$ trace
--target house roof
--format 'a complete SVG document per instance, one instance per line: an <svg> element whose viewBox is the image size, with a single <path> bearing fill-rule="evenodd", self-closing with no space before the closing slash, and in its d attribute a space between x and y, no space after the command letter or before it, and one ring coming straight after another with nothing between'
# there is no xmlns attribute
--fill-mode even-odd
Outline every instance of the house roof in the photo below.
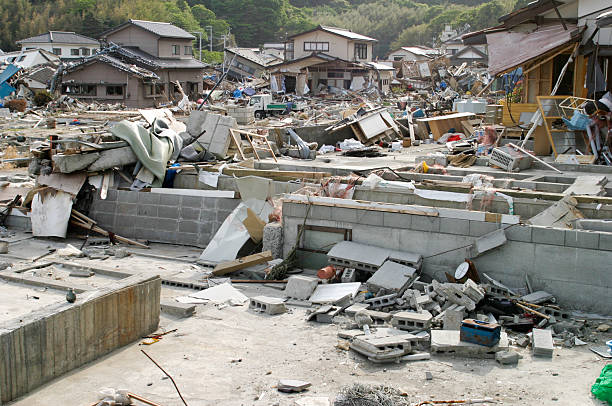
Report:
<svg viewBox="0 0 612 406"><path fill-rule="evenodd" d="M44 50L40 49L29 49L31 50L26 50L10 52L6 53L0 53L0 63L7 63L12 58L14 59L9 62L22 67L29 67L34 66L34 60L36 54L40 54L45 61L47 61L42 63L54 64L56 65L60 63L60 58L56 55Z"/></svg>
<svg viewBox="0 0 612 406"><path fill-rule="evenodd" d="M142 79L155 80L160 80L159 76L150 70L132 64L126 63L119 59L113 56L102 54L96 54L95 56L85 59L84 61L68 65L64 72L69 73L79 70L96 63L103 63L111 66L114 68L140 78Z"/></svg>
<svg viewBox="0 0 612 406"><path fill-rule="evenodd" d="M534 0L526 6L500 17L498 21L508 27L514 26L555 8L564 4L563 2L555 0Z"/></svg>
<svg viewBox="0 0 612 406"><path fill-rule="evenodd" d="M279 59L275 56L263 53L260 53L258 48L242 48L234 47L232 48L226 48L226 52L227 51L250 61L264 68L271 65L278 63Z"/></svg>
<svg viewBox="0 0 612 406"><path fill-rule="evenodd" d="M438 55L439 51L434 49L420 46L413 46L409 47L401 47L401 48L390 53L391 54L400 50L403 50L414 54L428 57L432 57Z"/></svg>
<svg viewBox="0 0 612 406"><path fill-rule="evenodd" d="M159 36L160 37L166 38L185 39L194 40L195 36L184 30L168 22L156 22L141 20L130 19L130 20L101 34L101 38L105 38L109 35L125 28L131 25L133 25Z"/></svg>
<svg viewBox="0 0 612 406"><path fill-rule="evenodd" d="M133 56L146 60L162 69L202 69L208 67L208 65L194 58L184 59L170 59L158 58L136 47L121 47L125 55L126 50Z"/></svg>
<svg viewBox="0 0 612 406"><path fill-rule="evenodd" d="M365 62L366 65L371 67L377 70L382 71L388 70L389 71L395 71L395 68L392 66L375 62Z"/></svg>
<svg viewBox="0 0 612 406"><path fill-rule="evenodd" d="M473 52L480 56L481 58L485 59L487 58L487 54L486 54L477 48L473 46L467 46L462 49L452 56L454 58L458 58L463 54L467 53L469 51Z"/></svg>
<svg viewBox="0 0 612 406"><path fill-rule="evenodd" d="M367 36L352 32L352 31L342 28L319 25L316 28L290 36L289 38L293 38L312 32L319 31L323 31L346 38L353 40L369 42L378 42L378 40Z"/></svg>
<svg viewBox="0 0 612 406"><path fill-rule="evenodd" d="M49 43L81 44L82 45L99 45L99 41L74 32L56 31L51 31L32 37L20 40L15 43L20 44Z"/></svg>

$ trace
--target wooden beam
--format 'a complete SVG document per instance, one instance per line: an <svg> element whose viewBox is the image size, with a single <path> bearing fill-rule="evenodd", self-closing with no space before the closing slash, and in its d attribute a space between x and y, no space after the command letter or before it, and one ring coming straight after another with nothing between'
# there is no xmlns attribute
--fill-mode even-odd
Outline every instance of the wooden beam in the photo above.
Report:
<svg viewBox="0 0 612 406"><path fill-rule="evenodd" d="M251 266L260 264L264 263L273 259L271 251L270 250L262 252L247 256L231 261L221 263L216 266L213 271L213 275L220 276L240 270Z"/></svg>
<svg viewBox="0 0 612 406"><path fill-rule="evenodd" d="M579 43L574 43L576 44L571 44L555 52L554 53L543 60L538 62L523 72L523 76L527 74L534 69L549 61L553 59L557 56L569 50L572 50L572 54L574 52L575 48L579 46Z"/></svg>

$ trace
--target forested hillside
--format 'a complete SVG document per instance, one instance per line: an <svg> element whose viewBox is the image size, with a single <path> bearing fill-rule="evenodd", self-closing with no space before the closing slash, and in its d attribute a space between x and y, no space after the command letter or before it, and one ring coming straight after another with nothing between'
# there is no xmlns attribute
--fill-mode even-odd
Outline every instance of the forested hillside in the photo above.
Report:
<svg viewBox="0 0 612 406"><path fill-rule="evenodd" d="M393 47L418 44L431 45L445 24L450 23L456 26L470 25L473 30L496 24L499 16L527 3L525 0L460 0L456 1L436 0L264 0L0 0L0 48L6 51L17 49L15 41L51 30L68 30L95 37L102 32L131 18L171 22L191 32L200 31L206 34L208 25L213 28L213 44L216 51L222 50L222 36L230 34L237 45L254 47L266 42L282 41L288 35L323 24L343 27L379 39L375 53L381 57Z"/></svg>

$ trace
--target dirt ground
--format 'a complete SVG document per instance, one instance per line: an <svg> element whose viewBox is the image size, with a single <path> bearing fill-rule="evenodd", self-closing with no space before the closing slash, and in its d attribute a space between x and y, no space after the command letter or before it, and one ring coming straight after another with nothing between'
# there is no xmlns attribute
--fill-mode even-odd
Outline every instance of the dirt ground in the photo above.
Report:
<svg viewBox="0 0 612 406"><path fill-rule="evenodd" d="M556 348L553 359L532 358L529 349L516 349L523 357L515 367L500 367L495 361L435 355L431 360L397 364L375 365L355 353L336 348L339 325L319 324L305 321L306 309L294 307L286 314L274 316L261 315L248 311L247 305L220 309L210 304L197 306L196 316L186 319L173 319L162 316L159 331L177 330L153 345L145 346L135 343L57 379L12 404L16 406L53 405L95 405L99 389L106 388L125 389L165 406L182 405L170 381L139 351L144 350L173 376L189 406L210 405L292 405L300 398L317 396L328 397L331 402L343 386L358 383L389 385L405 392L411 402L492 397L501 405L604 405L590 396L590 388L606 362L584 347ZM308 392L290 395L279 393L275 387L279 379L297 379L311 382L312 386ZM236 285L249 296L261 294L281 296L283 292L269 287ZM187 294L192 291L163 288L163 297L174 297ZM599 334L599 341L612 338L612 334ZM433 381L425 380L425 371L433 373Z"/></svg>

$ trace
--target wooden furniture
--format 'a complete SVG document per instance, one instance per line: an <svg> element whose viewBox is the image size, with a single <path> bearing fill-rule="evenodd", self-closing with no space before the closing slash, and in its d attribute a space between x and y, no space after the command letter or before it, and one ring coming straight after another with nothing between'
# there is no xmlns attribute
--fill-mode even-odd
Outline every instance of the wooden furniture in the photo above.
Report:
<svg viewBox="0 0 612 406"><path fill-rule="evenodd" d="M462 113L457 113L429 118L417 119L417 123L426 123L429 127L435 141L438 139L452 128L459 132L463 130L462 121L465 121L475 116L475 113L466 112Z"/></svg>
<svg viewBox="0 0 612 406"><path fill-rule="evenodd" d="M564 124L562 127L553 127L553 122L560 120L564 118L570 119L576 110L579 110L579 105L583 99L575 98L564 95L562 96L537 96L539 109L542 116L542 124L547 134L555 159L560 153L564 153L569 148L576 149L576 137L577 133L583 134L583 132L568 129Z"/></svg>
<svg viewBox="0 0 612 406"><path fill-rule="evenodd" d="M273 159L278 162L276 157L268 140L266 135L258 134L236 129L230 129L230 133L233 141L237 148L242 159L245 160L247 159L242 148L241 141L241 135L244 135L248 142L251 146L254 154L257 160L261 160L257 151L257 147L263 150L270 152ZM262 141L262 147L255 146L253 142L253 138L258 139Z"/></svg>

